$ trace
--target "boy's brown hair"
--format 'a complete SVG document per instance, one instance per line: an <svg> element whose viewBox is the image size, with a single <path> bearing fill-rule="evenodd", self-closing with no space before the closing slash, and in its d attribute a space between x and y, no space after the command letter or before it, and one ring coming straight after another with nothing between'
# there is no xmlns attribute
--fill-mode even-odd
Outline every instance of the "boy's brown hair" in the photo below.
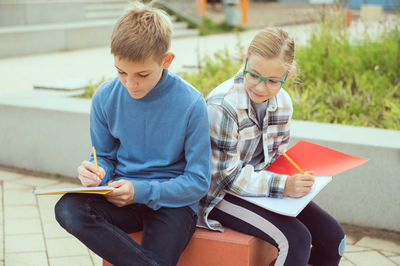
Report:
<svg viewBox="0 0 400 266"><path fill-rule="evenodd" d="M294 58L295 46L293 38L290 37L287 32L279 28L266 28L257 34L253 39L249 46L247 55L249 56L253 54L268 58L273 58L278 57L282 59L285 64L289 67L294 66Z"/></svg>
<svg viewBox="0 0 400 266"><path fill-rule="evenodd" d="M114 27L111 39L111 53L115 56L132 61L144 61L150 57L153 57L153 60L161 62L168 51L170 47L172 28L171 20L165 12L151 6L151 4L145 5L136 1L132 5L118 20Z"/></svg>

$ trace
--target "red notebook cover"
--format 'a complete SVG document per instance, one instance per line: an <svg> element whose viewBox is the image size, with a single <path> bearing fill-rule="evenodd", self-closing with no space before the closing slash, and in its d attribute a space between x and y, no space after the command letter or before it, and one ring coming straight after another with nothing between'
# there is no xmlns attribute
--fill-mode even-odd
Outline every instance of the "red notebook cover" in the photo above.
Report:
<svg viewBox="0 0 400 266"><path fill-rule="evenodd" d="M285 153L304 171L314 170L314 176L333 176L360 165L368 161L370 159L350 155L313 143L301 140L294 145ZM267 169L269 171L281 174L293 175L300 172L283 156L281 156L271 164Z"/></svg>

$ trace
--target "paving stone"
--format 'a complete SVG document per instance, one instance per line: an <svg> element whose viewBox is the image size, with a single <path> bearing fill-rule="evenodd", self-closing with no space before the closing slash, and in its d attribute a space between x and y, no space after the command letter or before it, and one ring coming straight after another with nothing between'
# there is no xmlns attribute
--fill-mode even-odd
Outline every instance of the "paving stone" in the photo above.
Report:
<svg viewBox="0 0 400 266"><path fill-rule="evenodd" d="M20 265L29 266L47 266L48 264L46 254L45 252L33 252L31 253L21 253L7 254L5 258L6 265L9 266L22 266Z"/></svg>
<svg viewBox="0 0 400 266"><path fill-rule="evenodd" d="M359 252L349 253L345 255L348 260L356 265L370 265L389 266L393 266L397 265L390 260L376 251L367 251L363 252Z"/></svg>
<svg viewBox="0 0 400 266"><path fill-rule="evenodd" d="M25 218L39 218L39 214L38 209L36 205L31 205L29 206L6 206L4 210L5 219Z"/></svg>
<svg viewBox="0 0 400 266"><path fill-rule="evenodd" d="M377 249L391 252L395 252L399 253L400 249L400 244L387 240L380 239L368 237L363 237L361 240L356 243L357 246L364 247L368 247L373 249Z"/></svg>
<svg viewBox="0 0 400 266"><path fill-rule="evenodd" d="M3 187L4 191L22 190L26 190L33 191L33 187L30 185L21 184L9 181L7 181L3 183Z"/></svg>
<svg viewBox="0 0 400 266"><path fill-rule="evenodd" d="M44 234L46 239L49 238L66 238L70 237L72 238L74 237L70 234L56 222L44 222L43 225Z"/></svg>
<svg viewBox="0 0 400 266"><path fill-rule="evenodd" d="M5 180L10 181L8 180L14 181L16 180L24 177L24 175L22 174L11 172L0 170L0 180Z"/></svg>
<svg viewBox="0 0 400 266"><path fill-rule="evenodd" d="M42 234L34 234L30 235L26 234L24 235L6 235L5 238L5 254L7 255L10 253L33 252L40 251L45 251L45 249L44 240Z"/></svg>
<svg viewBox="0 0 400 266"><path fill-rule="evenodd" d="M0 261L3 261L4 259L4 241L5 243L3 233L1 233L0 244Z"/></svg>
<svg viewBox="0 0 400 266"><path fill-rule="evenodd" d="M389 259L398 265L400 265L400 256L397 256L393 257L389 257Z"/></svg>
<svg viewBox="0 0 400 266"><path fill-rule="evenodd" d="M15 183L29 185L38 188L42 186L50 185L53 184L57 184L59 181L55 179L44 178L38 177L27 176L27 177L22 178L15 181Z"/></svg>
<svg viewBox="0 0 400 266"><path fill-rule="evenodd" d="M88 250L88 248L78 240L74 238L52 238L50 239L46 239L48 254L50 258L56 257L75 256L85 255L89 255Z"/></svg>
<svg viewBox="0 0 400 266"><path fill-rule="evenodd" d="M346 235L346 244L348 245L352 245L356 242L356 238L349 235Z"/></svg>
<svg viewBox="0 0 400 266"><path fill-rule="evenodd" d="M52 208L50 209L54 209L54 207L61 197L63 195L59 195L58 194L54 195L37 195L37 200L40 210Z"/></svg>
<svg viewBox="0 0 400 266"><path fill-rule="evenodd" d="M40 216L43 223L52 222L56 222L54 208L43 208L41 209L40 210Z"/></svg>
<svg viewBox="0 0 400 266"><path fill-rule="evenodd" d="M48 189L65 188L70 188L82 186L79 182L58 182L60 183L45 185L47 186L43 186L43 189Z"/></svg>
<svg viewBox="0 0 400 266"><path fill-rule="evenodd" d="M69 256L71 257L50 258L50 266L72 266L70 265L79 266L84 266L93 265L93 263L90 257L91 256L79 256L73 257Z"/></svg>
<svg viewBox="0 0 400 266"><path fill-rule="evenodd" d="M342 259L341 260L339 264L339 266L353 266L355 265L346 259L344 258Z"/></svg>
<svg viewBox="0 0 400 266"><path fill-rule="evenodd" d="M345 251L345 255L348 252L357 252L371 250L368 248L362 247L351 245L346 245Z"/></svg>
<svg viewBox="0 0 400 266"><path fill-rule="evenodd" d="M399 252L395 253L394 252L380 251L380 254L381 252L384 256L388 257L395 256L399 255L400 251L399 249Z"/></svg>
<svg viewBox="0 0 400 266"><path fill-rule="evenodd" d="M104 265L102 263L103 261L101 257L100 257L92 251L89 248L89 252L92 258L92 259L94 266L100 266Z"/></svg>
<svg viewBox="0 0 400 266"><path fill-rule="evenodd" d="M36 200L34 195L31 190L8 190L4 191L4 204L5 206L24 205L29 205L36 204Z"/></svg>
<svg viewBox="0 0 400 266"><path fill-rule="evenodd" d="M42 234L42 230L40 221L37 217L36 219L9 219L5 220L5 234L8 235L18 235L23 234L21 235L30 234Z"/></svg>

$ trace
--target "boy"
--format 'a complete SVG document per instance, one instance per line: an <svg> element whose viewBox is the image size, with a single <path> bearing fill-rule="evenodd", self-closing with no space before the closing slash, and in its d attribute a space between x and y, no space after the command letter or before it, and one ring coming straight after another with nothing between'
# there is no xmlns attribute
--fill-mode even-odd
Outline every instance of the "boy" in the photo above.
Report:
<svg viewBox="0 0 400 266"><path fill-rule="evenodd" d="M114 56L118 77L101 85L93 97L90 118L90 129L92 144L96 147L99 168L94 167L92 154L90 162L84 160L78 168L79 178L84 186L108 185L116 189L105 195L67 194L62 197L55 207L56 217L61 226L75 236L98 255L115 265L176 265L180 255L189 241L194 232L197 220L198 202L208 189L210 180L210 147L208 118L205 102L201 94L187 83L167 70L175 56L169 51L172 25L168 17L162 11L137 3L116 22L111 39L111 52ZM128 233L136 232L143 230L142 246L129 237Z"/></svg>

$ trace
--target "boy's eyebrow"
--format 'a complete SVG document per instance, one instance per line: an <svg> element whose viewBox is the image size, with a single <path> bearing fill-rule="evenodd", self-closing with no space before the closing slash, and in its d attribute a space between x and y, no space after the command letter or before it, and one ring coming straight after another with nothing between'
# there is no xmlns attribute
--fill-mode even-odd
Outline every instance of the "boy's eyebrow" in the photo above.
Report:
<svg viewBox="0 0 400 266"><path fill-rule="evenodd" d="M151 72L151 70L141 70L143 71L136 72L136 74L148 72ZM124 72L126 72L118 67L118 66L114 65L119 71Z"/></svg>

